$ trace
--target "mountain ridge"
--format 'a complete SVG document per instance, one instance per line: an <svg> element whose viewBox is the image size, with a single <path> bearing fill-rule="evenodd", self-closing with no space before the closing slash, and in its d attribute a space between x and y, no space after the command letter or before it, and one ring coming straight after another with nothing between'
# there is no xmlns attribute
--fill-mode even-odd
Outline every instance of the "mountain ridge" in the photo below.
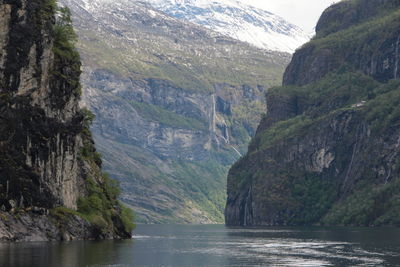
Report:
<svg viewBox="0 0 400 267"><path fill-rule="evenodd" d="M202 0L184 0L180 1L172 0L146 0L156 8L174 17L186 20L213 30L235 39L243 41L264 49L280 51L292 53L304 43L311 37L298 27L286 21L282 18L272 13L237 1L231 0L206 1Z"/></svg>

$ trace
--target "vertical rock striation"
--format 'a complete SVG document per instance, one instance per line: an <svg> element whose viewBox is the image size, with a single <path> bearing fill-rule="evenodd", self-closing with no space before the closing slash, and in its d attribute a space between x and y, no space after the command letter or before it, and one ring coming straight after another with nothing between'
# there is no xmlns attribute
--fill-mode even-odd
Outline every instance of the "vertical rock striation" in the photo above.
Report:
<svg viewBox="0 0 400 267"><path fill-rule="evenodd" d="M77 209L78 199L85 197L89 194L87 180L90 176L100 187L104 182L100 174L100 163L84 157L81 152L84 147L89 147L94 154L93 142L87 129L86 114L79 108L81 65L79 55L67 40L63 40L63 32L62 23L55 19L55 2L48 0L19 0L15 1L1 0L0 5L0 210L0 240L46 240L112 237L126 237L130 235L120 227L120 220L117 214L113 217L115 221L106 232L99 233L94 225L76 215L72 211ZM63 220L50 214L53 209L61 206L71 210L71 214L64 214Z"/></svg>

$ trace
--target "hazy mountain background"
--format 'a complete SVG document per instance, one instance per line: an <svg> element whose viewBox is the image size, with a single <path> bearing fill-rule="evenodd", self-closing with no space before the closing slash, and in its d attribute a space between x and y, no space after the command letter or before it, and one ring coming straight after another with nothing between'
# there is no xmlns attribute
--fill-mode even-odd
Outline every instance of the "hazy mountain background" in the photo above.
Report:
<svg viewBox="0 0 400 267"><path fill-rule="evenodd" d="M261 49L248 43L237 40L202 26L169 15L152 7L147 2L121 0L117 1L99 0L61 0L72 9L75 26L79 36L79 47L84 64L83 82L84 86L84 102L96 115L93 131L97 146L103 155L105 170L121 182L123 201L133 207L137 214L139 222L164 223L203 223L222 222L226 195L226 176L230 165L246 152L248 143L254 134L261 115L265 110L264 94L266 89L281 82L283 72L290 59L290 53ZM280 26L286 24L279 19ZM273 15L266 13L267 19Z"/></svg>

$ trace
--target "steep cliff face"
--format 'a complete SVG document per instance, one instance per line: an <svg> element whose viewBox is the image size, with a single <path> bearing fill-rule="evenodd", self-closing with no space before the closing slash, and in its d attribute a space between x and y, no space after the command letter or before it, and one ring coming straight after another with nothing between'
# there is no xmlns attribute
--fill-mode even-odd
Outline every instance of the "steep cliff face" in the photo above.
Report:
<svg viewBox="0 0 400 267"><path fill-rule="evenodd" d="M398 52L400 36L397 27L398 13L392 11L397 9L399 4L397 0L386 0L382 1L368 0L366 1L346 1L332 6L323 13L316 27L317 33L313 40L302 47L300 51L296 52L291 63L284 74L283 85L304 85L318 80L333 71L359 71L381 82L386 82L391 79L397 78L399 74L398 61Z"/></svg>
<svg viewBox="0 0 400 267"><path fill-rule="evenodd" d="M108 195L100 169L102 161L94 159L95 151L88 127L88 113L80 109L79 104L81 86L79 82L81 65L79 55L73 46L73 32L69 22L68 10L59 9L56 21L55 17L56 7L55 1L43 0L32 1L20 0L18 1L0 1L0 209L0 240L44 240L123 237L131 236L125 230L119 214L120 210L115 198ZM101 229L83 218L77 213L78 203L90 195L92 190L88 182L89 177L104 193L108 203L116 203L111 223Z"/></svg>
<svg viewBox="0 0 400 267"><path fill-rule="evenodd" d="M400 150L399 111L400 89L398 62L399 52L400 1L343 1L327 9L318 23L316 37L296 52L284 75L284 86L270 89L267 94L267 114L262 121L249 148L249 153L233 166L228 176L228 198L225 213L227 225L302 225L316 224L339 225L400 225L400 178L399 154Z"/></svg>
<svg viewBox="0 0 400 267"><path fill-rule="evenodd" d="M264 88L280 83L284 69L289 61L289 54L262 50L198 26L169 16L140 1L120 0L116 1L62 0L64 4L70 6L74 16L84 68L82 79L84 87L84 101L97 116L93 126L94 137L100 151L103 155L105 170L121 181L123 202L132 205L141 222L156 223L204 223L223 222L227 170L231 164L246 152L248 143L254 134L264 107Z"/></svg>

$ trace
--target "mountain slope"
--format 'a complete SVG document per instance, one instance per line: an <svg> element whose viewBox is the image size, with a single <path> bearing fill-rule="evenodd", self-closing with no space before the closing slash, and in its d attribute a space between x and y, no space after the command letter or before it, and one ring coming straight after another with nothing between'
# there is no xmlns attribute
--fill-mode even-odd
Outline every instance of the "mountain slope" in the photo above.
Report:
<svg viewBox="0 0 400 267"><path fill-rule="evenodd" d="M245 157L236 163L230 171L228 179L228 199L225 213L227 225L307 225L311 224L375 226L400 224L400 167L399 163L400 143L399 119L400 111L398 105L400 98L399 64L400 34L400 2L396 0L353 0L341 2L327 9L323 14L318 24L316 37L296 52L284 75L284 86L271 89L267 94L268 112L262 121Z"/></svg>
<svg viewBox="0 0 400 267"><path fill-rule="evenodd" d="M254 133L264 106L264 88L279 84L285 67L289 59L289 54L265 51L200 27L168 16L152 8L146 3L121 0L116 2L108 1L64 0L63 2L72 8L75 24L80 37L79 44L84 64L84 101L97 116L93 128L95 139L104 158L105 169L121 181L123 202L133 206L140 219L145 222L195 222L200 223L222 222L226 183L225 177L230 164L246 151L248 142Z"/></svg>
<svg viewBox="0 0 400 267"><path fill-rule="evenodd" d="M174 17L192 22L231 37L254 45L261 48L292 53L299 47L310 39L310 38L302 29L267 11L244 4L234 0L220 0L216 1L196 0L148 0L154 7Z"/></svg>

